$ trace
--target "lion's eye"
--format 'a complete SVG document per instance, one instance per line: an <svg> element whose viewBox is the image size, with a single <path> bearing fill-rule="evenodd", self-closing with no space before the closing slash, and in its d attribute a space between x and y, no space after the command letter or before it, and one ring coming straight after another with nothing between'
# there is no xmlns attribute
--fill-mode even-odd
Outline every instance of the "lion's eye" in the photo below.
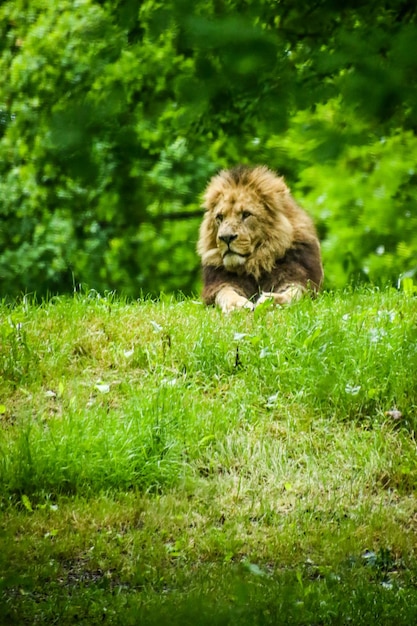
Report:
<svg viewBox="0 0 417 626"><path fill-rule="evenodd" d="M223 221L223 215L221 214L217 214L215 217L216 222L219 224Z"/></svg>
<svg viewBox="0 0 417 626"><path fill-rule="evenodd" d="M243 211L242 214L242 219L244 220L252 216L252 213L248 211Z"/></svg>

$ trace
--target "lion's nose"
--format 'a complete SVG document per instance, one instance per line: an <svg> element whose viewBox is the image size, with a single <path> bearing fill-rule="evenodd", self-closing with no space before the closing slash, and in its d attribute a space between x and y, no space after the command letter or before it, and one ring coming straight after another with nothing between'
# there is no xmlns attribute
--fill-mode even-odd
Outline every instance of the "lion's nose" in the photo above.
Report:
<svg viewBox="0 0 417 626"><path fill-rule="evenodd" d="M235 234L227 234L219 236L219 239L226 243L228 245L237 238L237 235Z"/></svg>

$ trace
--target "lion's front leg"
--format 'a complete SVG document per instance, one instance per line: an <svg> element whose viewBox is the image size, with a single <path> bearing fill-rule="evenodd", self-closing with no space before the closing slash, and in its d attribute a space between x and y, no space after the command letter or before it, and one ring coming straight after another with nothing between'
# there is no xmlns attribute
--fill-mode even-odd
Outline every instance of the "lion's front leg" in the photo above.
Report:
<svg viewBox="0 0 417 626"><path fill-rule="evenodd" d="M256 303L256 307L266 301L271 299L273 303L279 305L288 304L294 301L300 300L303 295L305 294L306 290L302 285L298 284L293 284L285 287L277 292L262 292Z"/></svg>
<svg viewBox="0 0 417 626"><path fill-rule="evenodd" d="M218 292L215 298L215 302L220 308L224 313L228 313L234 310L242 308L254 309L254 305L246 298L237 293L233 287L229 286L225 286Z"/></svg>

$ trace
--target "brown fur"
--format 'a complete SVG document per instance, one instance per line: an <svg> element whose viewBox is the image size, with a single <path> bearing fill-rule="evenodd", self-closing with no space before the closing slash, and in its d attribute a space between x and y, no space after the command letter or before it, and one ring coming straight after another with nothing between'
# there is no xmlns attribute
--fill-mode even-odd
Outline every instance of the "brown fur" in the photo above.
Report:
<svg viewBox="0 0 417 626"><path fill-rule="evenodd" d="M317 291L322 283L323 275L319 242L311 219L293 200L283 179L264 166L252 168L242 166L229 170L224 170L210 180L204 195L204 205L206 212L200 228L198 250L202 263L204 284L202 298L206 304L216 303L225 311L243 307L250 308L271 297L275 303L282 304L297 298L308 289L313 292Z"/></svg>

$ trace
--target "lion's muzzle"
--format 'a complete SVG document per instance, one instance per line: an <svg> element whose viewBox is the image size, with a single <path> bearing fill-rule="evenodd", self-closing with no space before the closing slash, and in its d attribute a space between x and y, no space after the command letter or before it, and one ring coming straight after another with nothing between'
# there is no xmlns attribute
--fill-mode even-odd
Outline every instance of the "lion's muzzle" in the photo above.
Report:
<svg viewBox="0 0 417 626"><path fill-rule="evenodd" d="M225 243L230 247L230 243L236 239L237 239L237 235L235 234L225 234L220 236L219 235L219 240L223 241Z"/></svg>

